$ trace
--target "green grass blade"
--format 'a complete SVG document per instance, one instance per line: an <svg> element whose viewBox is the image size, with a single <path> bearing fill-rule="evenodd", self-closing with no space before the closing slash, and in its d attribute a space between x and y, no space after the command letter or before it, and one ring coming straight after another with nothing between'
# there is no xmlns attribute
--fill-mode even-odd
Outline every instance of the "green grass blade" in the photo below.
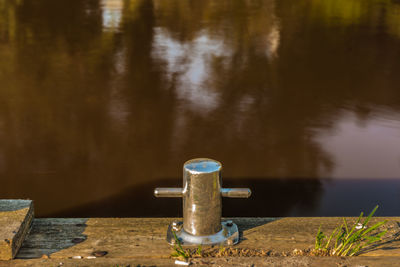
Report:
<svg viewBox="0 0 400 267"><path fill-rule="evenodd" d="M331 234L327 242L326 241L325 249L328 249L330 242L333 237L338 229L339 228L335 228L333 232Z"/></svg>
<svg viewBox="0 0 400 267"><path fill-rule="evenodd" d="M355 247L349 255L349 256L353 256L357 254L361 249L362 248L362 244L359 244L359 245Z"/></svg>
<svg viewBox="0 0 400 267"><path fill-rule="evenodd" d="M315 249L321 249L322 247L322 243L323 239L327 238L326 237L322 231L321 233L321 225L320 225L318 230L315 242Z"/></svg>
<svg viewBox="0 0 400 267"><path fill-rule="evenodd" d="M354 244L353 242L352 244L350 244L346 250L341 254L343 255L337 255L340 256L347 256L348 253Z"/></svg>
<svg viewBox="0 0 400 267"><path fill-rule="evenodd" d="M200 244L197 249L196 254L201 256L202 254L202 245Z"/></svg>
<svg viewBox="0 0 400 267"><path fill-rule="evenodd" d="M386 219L385 221L379 222L372 226L366 229L365 230L362 234L362 236L363 236L378 228L384 224L388 222L387 221Z"/></svg>
<svg viewBox="0 0 400 267"><path fill-rule="evenodd" d="M320 245L319 237L321 232L320 229L321 231L321 224L318 229L318 230L315 240L315 249L319 249Z"/></svg>
<svg viewBox="0 0 400 267"><path fill-rule="evenodd" d="M382 237L386 234L387 230L383 231L377 230L388 221L387 220L376 223L370 227L366 227L379 206L377 204L365 219L363 217L364 213L362 211L355 223L349 224L345 217L343 219L343 223L338 227L333 230L328 238L321 230L321 224L319 227L315 242L315 249L326 251L330 249L331 255L344 256L350 256L359 255L361 251L365 251L371 244L382 241ZM330 245L333 243L333 239L335 239L334 244Z"/></svg>
<svg viewBox="0 0 400 267"><path fill-rule="evenodd" d="M179 257L180 255L178 252L174 252L170 255L173 257Z"/></svg>
<svg viewBox="0 0 400 267"><path fill-rule="evenodd" d="M362 218L364 213L362 212L361 212L357 220L353 225L353 226L350 231L349 233L348 231L347 238L354 232L354 231L357 225L358 225Z"/></svg>
<svg viewBox="0 0 400 267"><path fill-rule="evenodd" d="M175 242L174 249L178 255L184 257L182 258L188 259L190 256L188 252L184 250L181 244L181 242L178 238L175 232L176 231L172 231L172 232L174 236ZM176 243L179 246L177 247L176 248Z"/></svg>
<svg viewBox="0 0 400 267"><path fill-rule="evenodd" d="M176 234L175 231L172 231L172 232L174 236L175 242L178 246L181 251L185 251L184 250L182 246L181 243Z"/></svg>
<svg viewBox="0 0 400 267"><path fill-rule="evenodd" d="M345 218L343 217L344 224L346 232L347 234L349 232L347 222Z"/></svg>
<svg viewBox="0 0 400 267"><path fill-rule="evenodd" d="M345 249L348 244L354 242L358 241L358 240L360 237L361 233L363 229L360 229L349 237L344 239L342 244L344 245L339 249L338 254L338 255Z"/></svg>
<svg viewBox="0 0 400 267"><path fill-rule="evenodd" d="M344 237L345 237L345 232L341 229L343 229L343 224L341 225L336 229L338 229L338 233L335 238L335 242L334 249L338 249L338 245L340 246L341 243L344 243L342 242ZM340 231L341 230L343 231Z"/></svg>
<svg viewBox="0 0 400 267"><path fill-rule="evenodd" d="M368 216L364 222L362 226L365 226L369 221L374 214L377 209L378 209L379 205L376 205L375 207Z"/></svg>

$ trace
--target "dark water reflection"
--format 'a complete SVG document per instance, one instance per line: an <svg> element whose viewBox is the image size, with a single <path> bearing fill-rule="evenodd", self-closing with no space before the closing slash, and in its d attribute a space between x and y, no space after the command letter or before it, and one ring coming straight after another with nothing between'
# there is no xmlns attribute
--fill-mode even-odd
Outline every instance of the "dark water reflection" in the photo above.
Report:
<svg viewBox="0 0 400 267"><path fill-rule="evenodd" d="M217 159L224 164L225 185L250 186L255 194L251 200L225 200L224 207L227 216L355 215L380 203L382 215L398 215L400 164L400 59L400 3L387 0L238 1L122 0L36 0L0 1L0 198L27 197L34 199L38 216L174 216L178 213L165 208L179 200L154 200L151 188L165 184L180 185L181 166L187 159L204 156Z"/></svg>
<svg viewBox="0 0 400 267"><path fill-rule="evenodd" d="M252 217L256 215L263 217L290 216L358 216L361 208L366 212L370 211L378 202L382 208L375 213L379 215L400 214L400 205L393 205L393 202L397 203L400 199L399 191L400 185L400 179L371 179L361 182L357 179L344 179L325 182L321 182L317 179L278 179L269 177L265 179L259 177L250 179L228 179L225 185L238 187L244 184L249 185L255 194L247 200L239 199L223 199L223 216L243 216ZM155 186L176 186L176 179L164 179L126 188L117 195L111 196L98 201L53 213L52 215L58 217L66 217L72 214L77 217L100 217L106 214L122 217L128 217L137 214L148 217L161 217L166 215L175 217L182 216L182 205L181 200L174 198L166 198L161 201L155 201L151 193ZM141 203L148 203L145 207Z"/></svg>

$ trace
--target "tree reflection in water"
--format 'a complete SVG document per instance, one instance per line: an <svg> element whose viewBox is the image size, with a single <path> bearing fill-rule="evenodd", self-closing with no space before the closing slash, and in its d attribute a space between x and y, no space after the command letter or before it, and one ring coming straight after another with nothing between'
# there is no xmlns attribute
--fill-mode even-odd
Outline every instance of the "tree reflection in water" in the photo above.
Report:
<svg viewBox="0 0 400 267"><path fill-rule="evenodd" d="M328 136L337 136L342 121L356 114L358 121L368 126L389 117L396 121L385 128L392 131L399 123L399 77L395 71L400 68L399 53L399 5L390 1L329 1L315 0L306 2L263 0L241 1L115 0L55 1L45 0L27 1L8 0L0 2L0 196L5 197L27 197L35 199L38 216L73 216L84 210L96 216L152 216L147 212L151 207L153 214L168 215L156 200L151 198L151 186L168 181L179 187L182 162L195 157L206 156L222 161L227 182L254 189L254 201L247 202L257 206L276 199L282 205L263 211L262 216L325 214L320 208L330 194L329 178L344 178L351 173L344 171L336 156L344 151L332 152ZM142 196L141 206L125 212L123 201L137 202L130 194ZM389 169L380 179L399 172L399 165L380 165L377 157L377 165ZM241 209L239 215L251 216L256 209ZM377 139L370 138L365 142L374 142L388 134L383 129ZM226 209L229 214L234 206L228 202ZM377 202L383 194L376 191ZM354 166L351 174L360 174Z"/></svg>

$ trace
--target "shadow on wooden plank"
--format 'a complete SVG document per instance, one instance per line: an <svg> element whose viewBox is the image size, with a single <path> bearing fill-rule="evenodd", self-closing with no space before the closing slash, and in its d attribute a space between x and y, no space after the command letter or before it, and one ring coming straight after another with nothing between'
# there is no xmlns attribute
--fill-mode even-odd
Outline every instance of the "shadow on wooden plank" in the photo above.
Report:
<svg viewBox="0 0 400 267"><path fill-rule="evenodd" d="M18 259L29 259L45 257L61 250L68 248L85 241L88 237L82 233L85 231L87 219L74 218L72 219L35 219L33 223L32 229L29 235L25 240L17 256Z"/></svg>

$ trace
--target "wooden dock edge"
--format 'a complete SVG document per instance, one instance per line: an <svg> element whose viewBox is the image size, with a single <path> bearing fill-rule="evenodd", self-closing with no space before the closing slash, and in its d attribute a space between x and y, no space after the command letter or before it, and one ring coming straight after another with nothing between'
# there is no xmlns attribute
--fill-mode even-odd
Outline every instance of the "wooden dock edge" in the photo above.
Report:
<svg viewBox="0 0 400 267"><path fill-rule="evenodd" d="M0 260L9 260L14 258L17 254L20 248L28 233L34 217L33 201L29 200L0 200Z"/></svg>
<svg viewBox="0 0 400 267"><path fill-rule="evenodd" d="M168 224L180 218L38 218L33 220L31 230L25 239L15 259L11 260L0 261L0 266L127 266L173 266L175 260L171 258L172 248L165 241ZM192 265L205 266L209 265L224 266L262 266L266 265L287 266L395 266L400 260L400 217L374 217L371 223L388 220L384 227L388 231L382 243L361 256L353 257L334 257L294 256L293 251L310 249L314 246L315 236L319 227L327 234L343 222L343 218L335 217L289 217L287 218L229 218L237 224L240 230L240 243L232 248L246 250L262 250L272 252L265 256L234 256L195 258L190 261ZM20 223L22 234L29 224L29 215L26 224ZM350 223L357 218L346 218Z"/></svg>
<svg viewBox="0 0 400 267"><path fill-rule="evenodd" d="M294 257L239 257L209 258L197 259L191 262L190 266L234 266L243 267L273 266L296 267L302 266L329 267L347 266L350 267L390 267L399 265L399 257L367 257L363 256L351 257L322 257L300 256ZM138 266L145 267L155 266L159 267L176 266L181 266L176 264L173 259L152 259L145 258L131 259L109 258L101 258L97 259L62 259L47 259L15 260L4 262L0 261L0 266L35 267L49 266L56 267L86 267L90 266L103 267L134 267Z"/></svg>

